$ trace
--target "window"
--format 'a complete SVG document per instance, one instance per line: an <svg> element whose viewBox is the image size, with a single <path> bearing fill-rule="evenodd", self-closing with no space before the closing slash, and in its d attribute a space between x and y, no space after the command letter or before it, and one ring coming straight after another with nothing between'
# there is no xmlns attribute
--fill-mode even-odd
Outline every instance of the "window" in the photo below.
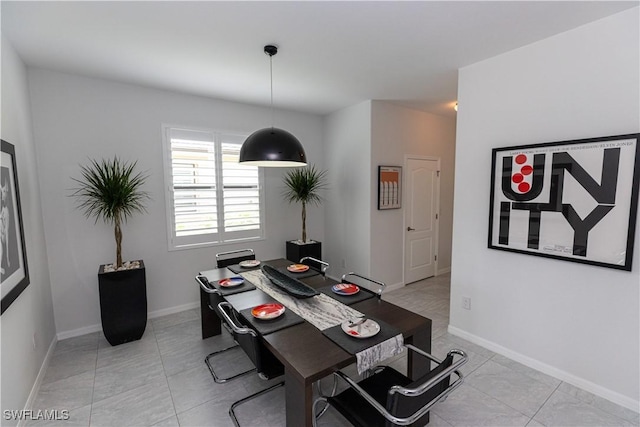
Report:
<svg viewBox="0 0 640 427"><path fill-rule="evenodd" d="M167 203L169 242L169 249L177 249L263 238L264 216L262 187L263 179L262 173L256 166L245 166L238 163L239 151L246 136L228 134L207 130L197 130L163 126L163 135L165 151L165 178L167 185Z"/></svg>

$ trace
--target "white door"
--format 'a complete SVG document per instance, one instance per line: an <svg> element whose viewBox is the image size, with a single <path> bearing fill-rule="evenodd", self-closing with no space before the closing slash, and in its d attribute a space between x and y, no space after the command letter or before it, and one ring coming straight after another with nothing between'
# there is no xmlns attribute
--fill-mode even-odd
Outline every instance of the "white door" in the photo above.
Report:
<svg viewBox="0 0 640 427"><path fill-rule="evenodd" d="M405 284L427 278L435 275L437 260L437 240L439 197L439 160L408 158L407 162L406 185L405 229L404 278Z"/></svg>

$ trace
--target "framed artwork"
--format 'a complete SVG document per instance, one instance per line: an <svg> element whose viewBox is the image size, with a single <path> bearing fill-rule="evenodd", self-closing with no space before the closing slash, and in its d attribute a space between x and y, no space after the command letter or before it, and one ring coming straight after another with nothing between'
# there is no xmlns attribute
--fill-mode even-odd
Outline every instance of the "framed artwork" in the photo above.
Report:
<svg viewBox="0 0 640 427"><path fill-rule="evenodd" d="M1 279L0 283L1 299L1 315L29 284L29 280L22 215L14 146L1 139L1 166L0 170L1 192L1 207L0 211L1 227L1 246L0 250L1 266Z"/></svg>
<svg viewBox="0 0 640 427"><path fill-rule="evenodd" d="M640 155L640 133L614 136L499 148L493 149L489 221L489 248L631 271L638 202Z"/></svg>
<svg viewBox="0 0 640 427"><path fill-rule="evenodd" d="M378 210L395 209L401 208L402 182L402 168L398 166L379 166L378 171Z"/></svg>

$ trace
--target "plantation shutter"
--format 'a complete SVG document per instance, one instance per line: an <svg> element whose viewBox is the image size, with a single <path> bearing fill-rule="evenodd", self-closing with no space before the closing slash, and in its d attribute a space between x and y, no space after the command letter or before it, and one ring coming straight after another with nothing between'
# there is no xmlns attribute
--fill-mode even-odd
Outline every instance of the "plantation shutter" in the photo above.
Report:
<svg viewBox="0 0 640 427"><path fill-rule="evenodd" d="M222 135L221 140L223 178L224 232L228 238L239 238L255 235L255 230L259 230L261 225L259 167L242 165L238 163L239 153L244 138Z"/></svg>
<svg viewBox="0 0 640 427"><path fill-rule="evenodd" d="M173 128L166 128L170 157L169 185L170 235L170 247L176 248L219 243L238 240L258 238L262 237L263 211L261 204L261 172L257 167L240 165L238 159L244 136L221 134L215 132Z"/></svg>

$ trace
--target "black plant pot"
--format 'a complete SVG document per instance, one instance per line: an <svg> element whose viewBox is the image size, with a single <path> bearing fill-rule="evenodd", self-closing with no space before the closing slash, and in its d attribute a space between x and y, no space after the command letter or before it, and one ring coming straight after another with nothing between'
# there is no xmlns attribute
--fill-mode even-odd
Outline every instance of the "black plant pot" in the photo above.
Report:
<svg viewBox="0 0 640 427"><path fill-rule="evenodd" d="M294 241L286 241L286 258L291 261L295 262L299 262L302 257L308 256L313 257L317 259L322 259L322 251L321 242L317 241L309 241L304 244L299 244Z"/></svg>
<svg viewBox="0 0 640 427"><path fill-rule="evenodd" d="M104 272L105 265L101 265L98 273L100 302L102 326L105 337L109 343L113 346L140 339L145 331L147 319L146 279L144 263L140 260L140 268L134 269L110 272Z"/></svg>

